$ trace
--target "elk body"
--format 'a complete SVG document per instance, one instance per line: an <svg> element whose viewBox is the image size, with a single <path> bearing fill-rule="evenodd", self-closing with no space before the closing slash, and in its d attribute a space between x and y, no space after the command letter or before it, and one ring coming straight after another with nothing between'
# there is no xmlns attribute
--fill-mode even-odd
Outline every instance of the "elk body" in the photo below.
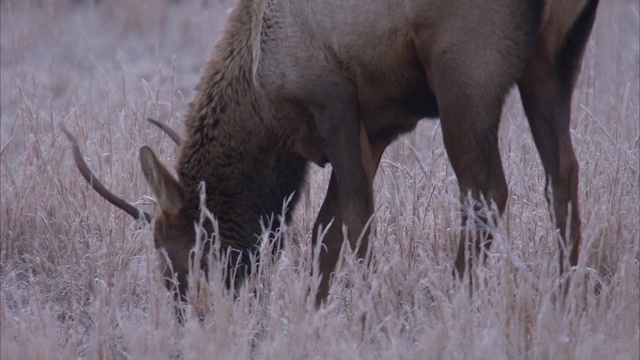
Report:
<svg viewBox="0 0 640 360"><path fill-rule="evenodd" d="M200 217L198 183L206 182L206 205L218 219L222 245L243 253L256 251L261 217L281 212L283 200L292 194L295 205L310 162L333 165L328 190L314 226L313 242L318 242L318 230L332 224L323 239L319 257L322 280L317 299L319 304L328 294L330 275L336 265L344 238L341 224L347 227L347 239L354 248L360 235L365 233L357 254L364 256L368 241L366 224L374 209L372 185L382 152L398 135L412 130L421 118L440 118L446 150L459 183L461 195L494 204L501 214L507 201L507 187L498 149L498 127L506 93L517 84L553 197L549 200L564 244L560 246L560 269L577 263L581 224L578 202L578 164L573 151L569 129L571 97L585 47L595 16L598 0L494 0L399 0L389 1L339 0L239 0L230 16L213 58L209 61L185 120L186 134L180 146L176 180L147 146L139 152L143 171L162 209L155 221L155 246L165 249L179 280L181 293L186 289L189 253L194 244L194 222ZM491 246L490 235L479 229L471 239L461 238L454 268L464 274L476 251ZM495 215L478 210L478 216L461 215L467 226Z"/></svg>

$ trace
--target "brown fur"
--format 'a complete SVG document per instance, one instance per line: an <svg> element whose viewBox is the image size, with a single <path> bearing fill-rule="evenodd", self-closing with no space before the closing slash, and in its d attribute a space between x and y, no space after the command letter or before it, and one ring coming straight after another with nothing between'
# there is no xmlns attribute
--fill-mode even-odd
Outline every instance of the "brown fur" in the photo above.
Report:
<svg viewBox="0 0 640 360"><path fill-rule="evenodd" d="M365 234L357 254L364 256L368 241L366 223L373 210L372 183L384 148L400 134L412 130L422 117L440 117L446 147L463 194L494 203L501 214L507 201L507 188L498 151L498 126L505 95L514 84L518 84L533 133L554 192L553 207L563 236L567 221L571 222L570 263L576 265L580 222L577 198L577 167L568 132L571 93L586 40L592 26L597 0L502 0L483 3L475 0L422 1L418 0L362 1L239 0L229 19L213 59L209 61L186 119L186 137L181 146L177 168L179 179L174 179L147 149L141 155L142 167L163 210L156 220L155 237L157 246L166 249L184 293L189 252L194 243L193 223L199 215L198 184L206 183L207 207L218 217L222 244L243 254L255 251L260 217L280 212L284 198L294 193L293 206L305 176L308 161L322 165L330 161L333 169L327 195L315 222L313 242L317 242L317 230L335 221L323 240L325 248L319 254L322 279L318 303L328 295L329 277L334 268L343 242L342 223L348 228L348 239L354 248L359 235ZM462 237L455 266L462 275L476 251L482 249L479 239L491 240L481 229L471 241ZM480 220L494 215L478 212ZM463 222L474 225L463 213Z"/></svg>
<svg viewBox="0 0 640 360"><path fill-rule="evenodd" d="M570 31L582 10L588 2L588 0L573 0L571 1L548 1L544 8L543 23L540 33L540 46L543 47L547 57L552 58L560 51L568 32Z"/></svg>

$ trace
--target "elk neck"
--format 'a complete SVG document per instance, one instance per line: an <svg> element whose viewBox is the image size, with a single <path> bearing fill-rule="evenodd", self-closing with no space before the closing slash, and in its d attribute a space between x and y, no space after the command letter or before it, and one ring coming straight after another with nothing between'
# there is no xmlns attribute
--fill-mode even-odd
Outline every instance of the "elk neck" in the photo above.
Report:
<svg viewBox="0 0 640 360"><path fill-rule="evenodd" d="M283 199L294 194L290 207L294 206L306 173L306 161L294 151L295 124L289 111L273 104L257 89L253 79L254 50L257 16L255 10L247 11L246 7L255 7L260 1L240 1L232 13L213 57L207 64L195 98L191 104L185 121L186 137L181 147L177 166L178 176L186 197L186 205L196 221L199 215L199 196L198 185L202 182L206 183L207 207L218 218L221 240L231 246L246 249L255 245L260 229L260 217L282 214Z"/></svg>

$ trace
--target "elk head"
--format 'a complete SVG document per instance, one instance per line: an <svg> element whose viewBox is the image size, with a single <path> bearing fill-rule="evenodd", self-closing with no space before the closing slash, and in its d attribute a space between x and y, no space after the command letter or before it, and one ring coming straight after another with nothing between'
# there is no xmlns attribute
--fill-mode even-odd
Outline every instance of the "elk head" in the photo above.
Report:
<svg viewBox="0 0 640 360"><path fill-rule="evenodd" d="M151 188L156 198L161 210L160 214L156 217L154 227L154 240L156 249L166 251L169 262L164 264L164 276L169 279L174 272L177 278L179 293L185 296L189 266L189 255L195 240L195 232L193 220L185 208L185 201L182 187L178 181L158 159L151 149L147 145L140 148L139 156L144 176ZM72 150L75 163L84 179L90 184L95 191L115 206L123 210L137 220L142 220L148 223L152 223L152 216L112 193L95 177L84 160L78 144L73 136L66 128L62 127L63 132L72 144ZM177 144L181 143L180 137L170 127L151 119L147 119L168 134ZM166 285L170 290L173 282L167 281Z"/></svg>

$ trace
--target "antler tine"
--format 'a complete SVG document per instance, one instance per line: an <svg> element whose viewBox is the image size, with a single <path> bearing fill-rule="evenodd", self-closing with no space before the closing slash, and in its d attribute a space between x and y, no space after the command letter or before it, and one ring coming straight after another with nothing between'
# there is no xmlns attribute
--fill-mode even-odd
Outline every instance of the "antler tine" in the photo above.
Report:
<svg viewBox="0 0 640 360"><path fill-rule="evenodd" d="M167 125L156 120L151 118L147 118L147 120L158 127L168 135L178 146L181 145L182 140L180 136L173 129Z"/></svg>
<svg viewBox="0 0 640 360"><path fill-rule="evenodd" d="M117 207L123 210L136 219L140 219L141 215L148 224L152 221L152 216L148 213L136 207L112 193L95 177L84 160L78 144L77 142L70 132L63 126L61 126L62 130L72 144L72 149L75 163L84 179L89 183L94 190L108 201Z"/></svg>

